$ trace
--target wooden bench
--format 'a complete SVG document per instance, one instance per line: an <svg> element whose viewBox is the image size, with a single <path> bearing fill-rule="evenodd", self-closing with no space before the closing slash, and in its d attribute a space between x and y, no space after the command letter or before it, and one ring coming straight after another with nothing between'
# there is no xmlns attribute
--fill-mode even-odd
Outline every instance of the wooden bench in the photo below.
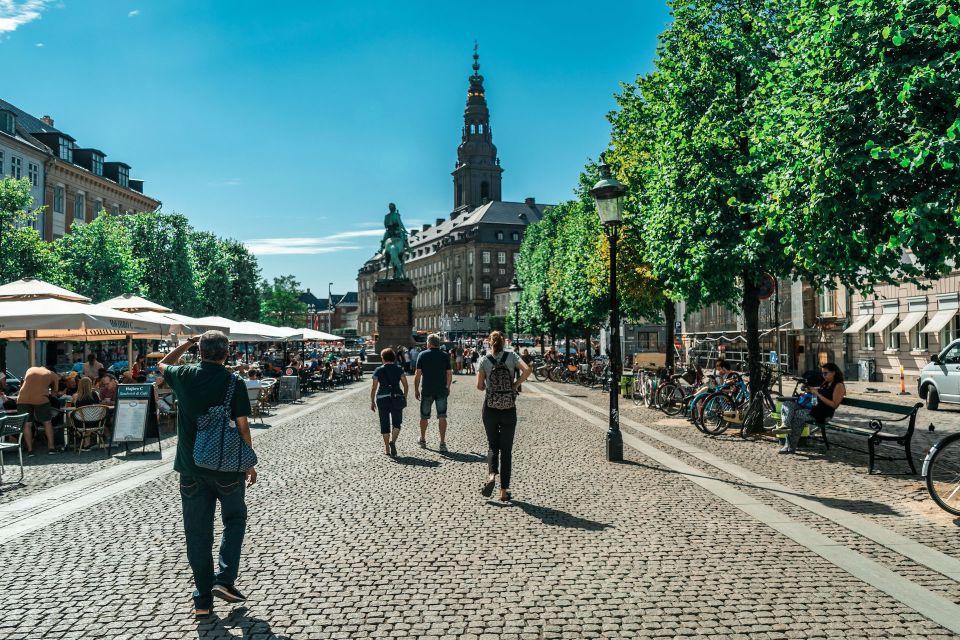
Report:
<svg viewBox="0 0 960 640"><path fill-rule="evenodd" d="M831 444L826 435L828 429L847 435L866 437L869 457L868 472L872 474L876 460L906 460L912 473L917 473L912 457L911 445L917 414L923 403L917 403L912 406L851 398L847 397L843 401L841 407L849 407L902 416L898 418L885 419L870 417L866 428L836 421L836 416L826 423L818 423L817 426L826 448L830 448ZM886 443L903 446L904 455L895 457L877 455L877 447ZM906 431L902 433L884 430L888 424L907 421ZM858 451L863 450L839 444L835 441L833 446ZM856 416L850 420L859 420Z"/></svg>

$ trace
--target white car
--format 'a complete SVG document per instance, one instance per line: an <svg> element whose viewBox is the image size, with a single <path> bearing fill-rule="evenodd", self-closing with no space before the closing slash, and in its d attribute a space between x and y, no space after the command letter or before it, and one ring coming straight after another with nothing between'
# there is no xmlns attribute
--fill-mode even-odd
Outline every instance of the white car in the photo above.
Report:
<svg viewBox="0 0 960 640"><path fill-rule="evenodd" d="M931 358L931 362L921 370L918 385L918 392L920 397L926 399L926 407L931 410L936 410L940 402L953 403L960 403L960 340L955 340L938 354L934 354Z"/></svg>

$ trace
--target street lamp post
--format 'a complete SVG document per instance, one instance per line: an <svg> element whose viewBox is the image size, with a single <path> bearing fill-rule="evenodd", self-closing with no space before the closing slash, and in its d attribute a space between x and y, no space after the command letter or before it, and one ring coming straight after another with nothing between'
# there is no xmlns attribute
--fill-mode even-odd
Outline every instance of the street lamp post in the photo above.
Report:
<svg viewBox="0 0 960 640"><path fill-rule="evenodd" d="M608 461L619 462L623 460L623 443L619 420L618 396L621 370L620 355L620 325L617 290L617 243L620 234L623 199L626 189L624 185L611 176L609 166L605 163L600 166L601 178L590 191L595 201L598 215L602 223L610 247L610 328L611 332L610 359L610 386L609 425L606 445Z"/></svg>
<svg viewBox="0 0 960 640"><path fill-rule="evenodd" d="M517 280L516 275L515 274L508 289L510 298L513 304L515 313L515 318L514 316L515 341L519 341L521 332L520 331L519 318L520 300L522 289Z"/></svg>
<svg viewBox="0 0 960 640"><path fill-rule="evenodd" d="M333 306L331 289L333 284L332 282L328 284L328 300L327 298L328 306L328 312L327 316L328 322L328 333L332 333L332 326Z"/></svg>
<svg viewBox="0 0 960 640"><path fill-rule="evenodd" d="M307 308L308 312L308 317L307 319L309 328L314 329L316 307L312 304L308 304Z"/></svg>

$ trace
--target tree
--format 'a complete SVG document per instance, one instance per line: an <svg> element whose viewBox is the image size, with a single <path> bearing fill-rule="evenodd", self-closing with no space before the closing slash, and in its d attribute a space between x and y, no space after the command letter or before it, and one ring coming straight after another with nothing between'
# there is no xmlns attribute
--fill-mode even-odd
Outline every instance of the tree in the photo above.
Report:
<svg viewBox="0 0 960 640"><path fill-rule="evenodd" d="M45 244L39 234L31 225L36 219L37 211L31 211L33 200L31 194L31 182L26 178L18 180L3 177L0 181L0 284L28 277L32 277L59 283L59 273L58 264L51 251L49 246Z"/></svg>
<svg viewBox="0 0 960 640"><path fill-rule="evenodd" d="M127 293L139 293L139 284L142 278L142 263L134 257L127 230L119 218L102 215L87 224L73 224L70 233L52 243L55 259L62 269L61 282L65 287L89 297L97 303Z"/></svg>
<svg viewBox="0 0 960 640"><path fill-rule="evenodd" d="M260 270L255 256L241 243L231 239L223 240L222 250L226 253L229 263L229 270L231 293L231 306L236 320L247 320L258 321L261 314Z"/></svg>
<svg viewBox="0 0 960 640"><path fill-rule="evenodd" d="M190 235L191 251L194 261L194 271L198 296L198 316L219 316L233 318L234 312L231 273L232 261L224 242L212 233L192 231Z"/></svg>
<svg viewBox="0 0 960 640"><path fill-rule="evenodd" d="M265 280L262 285L263 299L261 306L261 322L275 326L298 326L304 323L307 312L307 305L299 301L300 290L300 284L292 274L274 278L273 283L269 284Z"/></svg>
<svg viewBox="0 0 960 640"><path fill-rule="evenodd" d="M185 216L179 214L139 213L141 214L118 217L129 231L131 245L135 255L143 262L142 291L151 300L186 315L197 315L199 310L193 254L191 250L190 234L192 230Z"/></svg>

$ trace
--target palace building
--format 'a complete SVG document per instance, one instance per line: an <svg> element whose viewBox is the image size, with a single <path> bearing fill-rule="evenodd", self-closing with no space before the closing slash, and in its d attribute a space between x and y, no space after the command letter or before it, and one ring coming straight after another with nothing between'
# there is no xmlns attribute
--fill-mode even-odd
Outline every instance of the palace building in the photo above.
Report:
<svg viewBox="0 0 960 640"><path fill-rule="evenodd" d="M546 207L530 196L522 202L501 201L501 178L503 173L494 143L484 88L484 78L479 73L479 57L475 50L456 165L453 173L453 207L450 216L408 231L410 247L406 264L407 274L419 291L413 301L414 329L424 331L470 332L485 329L487 318L495 313L495 291L510 284L520 252L520 245L527 225L540 221ZM383 257L377 253L358 272L359 311L358 330L361 335L374 335L377 331L376 297L373 292L374 282L385 277Z"/></svg>

